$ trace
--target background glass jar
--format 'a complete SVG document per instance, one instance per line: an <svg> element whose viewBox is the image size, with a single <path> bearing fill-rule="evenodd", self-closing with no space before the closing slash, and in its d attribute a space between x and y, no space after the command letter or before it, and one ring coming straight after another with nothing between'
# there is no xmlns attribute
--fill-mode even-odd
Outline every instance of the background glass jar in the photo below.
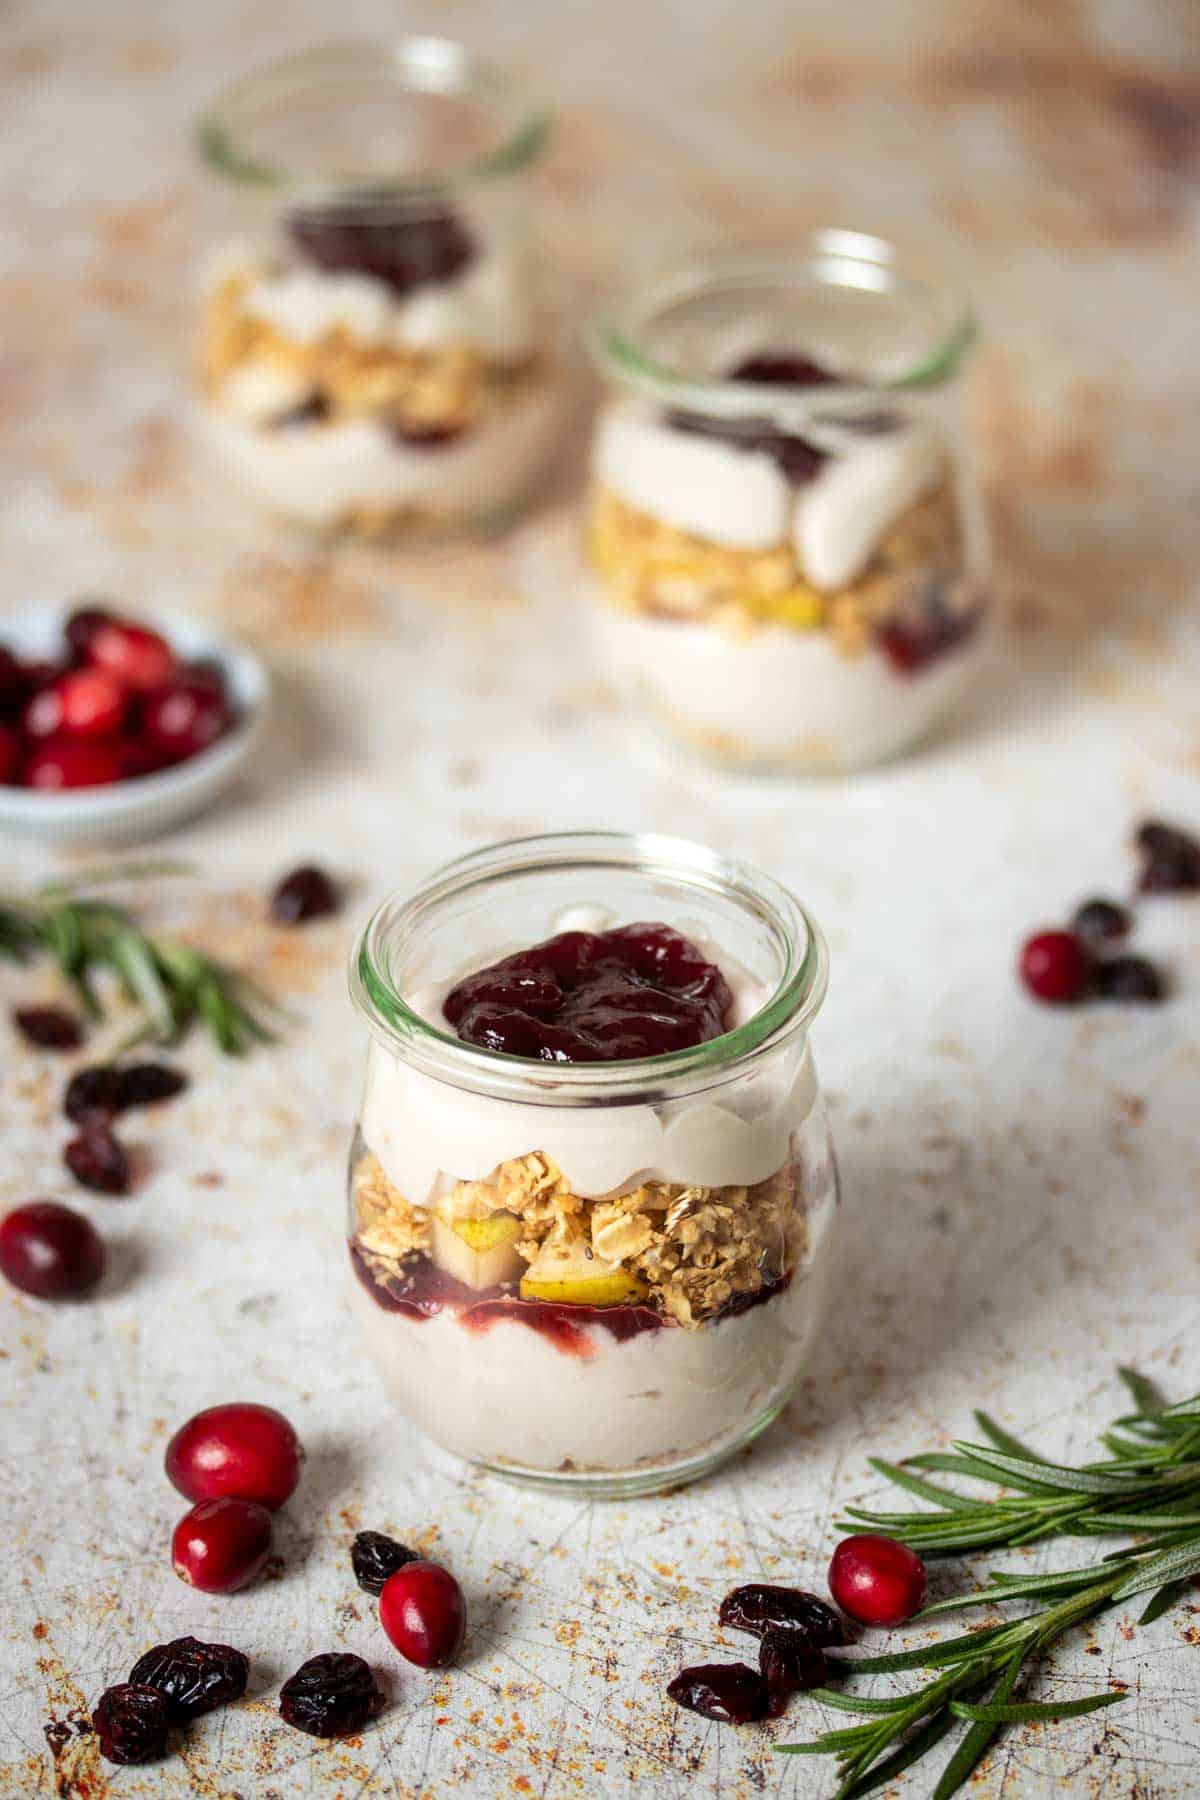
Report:
<svg viewBox="0 0 1200 1800"><path fill-rule="evenodd" d="M644 1493L707 1473L768 1426L796 1389L819 1320L836 1202L836 1175L807 1035L827 983L824 940L797 900L769 878L675 838L571 834L506 843L451 864L413 897L388 900L370 921L352 957L351 990L371 1032L364 1101L351 1159L349 1235L354 1306L368 1347L401 1409L442 1446L509 1477L598 1494ZM729 1031L696 1047L635 1061L562 1065L500 1055L460 1040L445 1022L440 1002L456 979L563 930L596 930L651 920L686 932L723 971L735 995Z"/></svg>
<svg viewBox="0 0 1200 1800"><path fill-rule="evenodd" d="M413 38L390 45L340 45L286 59L241 79L199 123L203 159L223 181L223 238L205 279L200 336L200 372L206 424L232 472L271 509L317 529L352 528L372 534L494 527L508 519L530 495L563 423L566 387L557 310L529 235L528 179L548 131L547 118L528 111L502 75L449 40Z"/></svg>
<svg viewBox="0 0 1200 1800"><path fill-rule="evenodd" d="M723 764L790 771L841 771L890 757L922 737L942 717L978 659L985 606L985 556L977 483L967 453L958 380L975 332L962 302L904 269L890 244L856 233L822 230L791 255L729 254L695 262L636 288L594 323L590 344L611 391L596 428L587 539L588 583L598 656L618 691L643 701L674 737Z"/></svg>

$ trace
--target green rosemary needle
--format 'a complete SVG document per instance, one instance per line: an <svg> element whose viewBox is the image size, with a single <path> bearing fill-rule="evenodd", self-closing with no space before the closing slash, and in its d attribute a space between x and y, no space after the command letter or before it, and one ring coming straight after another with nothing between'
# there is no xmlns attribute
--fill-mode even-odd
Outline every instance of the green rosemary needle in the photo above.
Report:
<svg viewBox="0 0 1200 1800"><path fill-rule="evenodd" d="M177 865L135 863L49 884L28 894L0 893L0 957L23 963L42 953L52 956L89 1016L100 1019L105 1011L96 983L96 974L107 970L142 1017L123 1048L140 1041L176 1042L194 1022L207 1027L222 1052L239 1054L274 1035L267 1022L278 1010L248 977L178 941L144 933L127 910L98 895L104 887L145 876L176 872Z"/></svg>
<svg viewBox="0 0 1200 1800"><path fill-rule="evenodd" d="M1169 1607L1200 1568L1200 1396L1170 1406L1142 1375L1120 1370L1134 1407L1100 1437L1108 1457L1078 1466L1056 1463L1023 1445L982 1412L974 1415L983 1442L955 1442L952 1452L922 1454L897 1465L871 1458L876 1471L937 1510L897 1512L847 1507L846 1530L868 1527L896 1538L928 1557L1019 1547L1048 1537L1136 1534L1137 1541L1082 1567L1043 1574L992 1572L985 1586L927 1606L919 1619L976 1607L998 1608L1011 1601L1042 1602L1033 1612L913 1650L833 1661L842 1677L923 1669L933 1672L930 1681L910 1694L878 1699L831 1687L812 1690L810 1697L864 1722L822 1734L811 1742L775 1746L783 1754L829 1754L838 1758L840 1782L833 1800L854 1800L882 1786L923 1757L961 1723L968 1727L932 1789L932 1800L946 1800L964 1784L1002 1730L1011 1724L1074 1717L1117 1704L1126 1696L1115 1689L1072 1700L1040 1702L1012 1698L1027 1666L1074 1626L1132 1597L1152 1594L1139 1622L1147 1623ZM928 1479L928 1472L955 1475L1002 1488L1000 1495L976 1497Z"/></svg>

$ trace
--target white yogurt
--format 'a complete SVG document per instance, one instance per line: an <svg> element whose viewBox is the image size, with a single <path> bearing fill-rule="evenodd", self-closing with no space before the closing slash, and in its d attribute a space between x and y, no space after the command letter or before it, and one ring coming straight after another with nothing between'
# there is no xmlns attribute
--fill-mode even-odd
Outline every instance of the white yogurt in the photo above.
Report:
<svg viewBox="0 0 1200 1800"><path fill-rule="evenodd" d="M774 460L762 452L732 449L713 439L672 429L648 410L631 403L611 408L598 423L594 454L594 471L601 483L630 506L680 530L704 537L727 548L755 551L779 546L789 539L793 507L793 491Z"/></svg>
<svg viewBox="0 0 1200 1800"><path fill-rule="evenodd" d="M385 1310L354 1277L352 1303L374 1361L400 1407L433 1439L461 1457L540 1471L573 1469L611 1471L688 1459L740 1437L756 1418L785 1398L800 1376L817 1325L828 1258L823 1255L813 1272L799 1272L788 1287L761 1304L696 1331L664 1326L618 1342L603 1325L582 1325L590 1355L566 1352L532 1327L502 1319L481 1332L467 1328L449 1311L424 1320Z"/></svg>
<svg viewBox="0 0 1200 1800"><path fill-rule="evenodd" d="M514 504L531 489L558 439L566 408L565 383L552 373L492 417L448 444L423 448L398 441L372 417L279 430L252 424L212 406L205 413L209 433L220 452L258 493L278 512L319 529L335 525L352 509L418 509L449 517L481 518Z"/></svg>
<svg viewBox="0 0 1200 1800"><path fill-rule="evenodd" d="M830 456L814 479L797 491L792 537L799 565L812 587L833 594L856 580L865 570L876 548L905 512L936 488L945 471L945 452L939 435L928 427L912 426L854 442L843 453Z"/></svg>
<svg viewBox="0 0 1200 1800"><path fill-rule="evenodd" d="M978 667L984 634L980 630L915 676L896 673L876 648L851 657L840 652L826 634L767 625L739 638L707 623L658 619L620 611L594 590L590 610L597 654L614 686L623 694L639 693L675 736L710 749L722 762L823 771L849 770L883 760L924 736L942 717Z"/></svg>

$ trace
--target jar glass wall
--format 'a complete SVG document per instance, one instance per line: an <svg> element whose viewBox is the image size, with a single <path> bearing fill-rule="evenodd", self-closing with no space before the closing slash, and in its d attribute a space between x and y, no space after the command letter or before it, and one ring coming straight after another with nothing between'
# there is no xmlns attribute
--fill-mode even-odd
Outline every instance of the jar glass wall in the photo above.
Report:
<svg viewBox="0 0 1200 1800"><path fill-rule="evenodd" d="M386 902L368 926L352 958L351 989L371 1032L364 1100L351 1160L349 1233L354 1304L369 1349L401 1409L443 1447L512 1478L606 1494L647 1492L704 1474L762 1431L785 1405L805 1369L820 1310L836 1204L836 1175L807 1034L827 979L823 939L799 903L770 879L675 838L573 834L504 844L451 865L412 898ZM598 933L648 920L683 932L723 974L733 995L723 1036L666 1054L626 1061L552 1064L485 1050L454 1035L441 1003L456 980L557 932Z"/></svg>
<svg viewBox="0 0 1200 1800"><path fill-rule="evenodd" d="M983 530L957 380L975 332L969 313L943 289L910 274L885 242L856 233L823 230L792 255L730 254L692 263L637 288L595 322L590 343L610 391L596 428L587 539L588 585L598 656L617 690L644 703L673 736L719 762L748 768L837 772L891 757L919 739L942 717L978 660L986 590Z"/></svg>
<svg viewBox="0 0 1200 1800"><path fill-rule="evenodd" d="M528 178L547 133L546 118L528 111L501 74L449 41L414 37L394 44L333 46L270 65L235 84L200 122L198 137L205 163L221 180L222 220L204 285L199 352L204 417L209 434L235 478L271 509L318 530L348 528L378 534L489 528L505 521L529 498L563 422L566 393L558 309L530 234Z"/></svg>

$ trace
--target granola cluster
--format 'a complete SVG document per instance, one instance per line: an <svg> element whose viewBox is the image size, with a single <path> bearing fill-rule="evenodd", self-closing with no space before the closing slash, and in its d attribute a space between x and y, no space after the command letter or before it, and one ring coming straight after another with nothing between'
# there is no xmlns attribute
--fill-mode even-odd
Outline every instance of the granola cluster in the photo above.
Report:
<svg viewBox="0 0 1200 1800"><path fill-rule="evenodd" d="M613 1199L590 1200L573 1193L561 1171L545 1153L537 1152L503 1162L486 1181L458 1181L436 1203L447 1218L482 1219L500 1210L516 1215L525 1229L515 1248L530 1263L548 1239L587 1245L596 1256L636 1274L649 1290L647 1303L684 1328L696 1328L793 1269L806 1252L807 1234L796 1165L788 1164L767 1180L751 1186L704 1187L651 1181ZM408 1202L388 1181L375 1157L369 1153L357 1165L354 1182L359 1247L371 1261L393 1262L429 1247L428 1213Z"/></svg>
<svg viewBox="0 0 1200 1800"><path fill-rule="evenodd" d="M762 551L733 550L668 525L630 506L602 486L594 494L588 532L588 553L612 600L626 610L692 621L702 620L741 636L769 623L804 631L826 630L843 654L858 655L868 647L877 626L903 610L915 578L922 582L941 573L950 579L962 565L962 545L958 511L948 482L914 506L884 535L863 575L835 595L822 594L805 581L790 543Z"/></svg>
<svg viewBox="0 0 1200 1800"><path fill-rule="evenodd" d="M358 341L341 325L308 343L289 339L245 304L255 275L242 269L220 280L209 293L202 318L200 353L202 381L207 394L219 404L225 384L250 367L285 376L290 389L310 395L330 421L365 416L378 418L413 436L458 435L509 403L537 375L536 358L515 365L489 362L478 347L464 343L433 349Z"/></svg>

